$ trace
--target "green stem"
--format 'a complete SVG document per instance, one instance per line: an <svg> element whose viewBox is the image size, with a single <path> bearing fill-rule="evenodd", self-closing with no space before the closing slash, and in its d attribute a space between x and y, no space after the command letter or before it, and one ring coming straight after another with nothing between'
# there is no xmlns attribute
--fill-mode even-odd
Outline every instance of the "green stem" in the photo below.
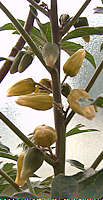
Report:
<svg viewBox="0 0 103 200"><path fill-rule="evenodd" d="M100 154L91 166L90 168L96 169L100 163L103 159L103 150Z"/></svg>
<svg viewBox="0 0 103 200"><path fill-rule="evenodd" d="M23 28L20 23L16 20L6 7L0 2L0 7L2 10L8 17L12 22L18 31L26 41L29 45L35 54L39 59L44 66L46 67L45 61L44 61L42 56L40 52L33 41L29 35Z"/></svg>
<svg viewBox="0 0 103 200"><path fill-rule="evenodd" d="M94 84L99 75L103 69L103 60L96 70L94 74L90 80L86 88L85 89L88 93ZM67 126L70 121L73 117L75 113L74 111L71 111L67 118L66 117L65 124L65 128Z"/></svg>
<svg viewBox="0 0 103 200"><path fill-rule="evenodd" d="M13 131L21 140L25 142L28 146L33 147L34 145L21 131L7 118L4 116L5 115L0 112L0 119Z"/></svg>
<svg viewBox="0 0 103 200"><path fill-rule="evenodd" d="M26 42L22 37L23 36L20 36L17 42L13 48L12 49L8 57L15 57L17 54L19 50L21 50L24 46ZM30 34L33 26L33 24L35 17L32 13L31 9L30 9L27 19L25 23L24 28L27 32L29 34ZM12 61L6 60L0 69L0 82L2 81L8 72L12 64Z"/></svg>
<svg viewBox="0 0 103 200"><path fill-rule="evenodd" d="M67 78L69 76L67 75L66 74L61 84L62 86L63 84Z"/></svg>
<svg viewBox="0 0 103 200"><path fill-rule="evenodd" d="M41 7L41 6L36 3L34 2L36 1L30 0L26 0L33 5L33 6L44 14L48 17L49 17L49 16L48 12Z"/></svg>
<svg viewBox="0 0 103 200"><path fill-rule="evenodd" d="M14 132L24 143L25 141L25 145L26 143L29 147L33 147L36 145L32 143L19 129L7 118L0 112L0 119ZM54 160L44 152L43 151L45 161L49 164L53 166L54 166L55 162L55 160Z"/></svg>
<svg viewBox="0 0 103 200"><path fill-rule="evenodd" d="M30 179L27 180L27 185L29 190L32 194L36 194L34 192L34 190L32 187L32 183L31 185Z"/></svg>
<svg viewBox="0 0 103 200"><path fill-rule="evenodd" d="M4 170L0 169L0 175L4 177L6 180L8 182L14 187L17 192L22 192L22 189L20 188L19 187L9 175L8 177L8 175Z"/></svg>
<svg viewBox="0 0 103 200"><path fill-rule="evenodd" d="M70 20L64 28L61 34L60 39L69 31L73 24L75 24L75 23L79 17L83 12L88 5L91 1L92 0L86 0L85 2L76 14L72 19L73 20Z"/></svg>

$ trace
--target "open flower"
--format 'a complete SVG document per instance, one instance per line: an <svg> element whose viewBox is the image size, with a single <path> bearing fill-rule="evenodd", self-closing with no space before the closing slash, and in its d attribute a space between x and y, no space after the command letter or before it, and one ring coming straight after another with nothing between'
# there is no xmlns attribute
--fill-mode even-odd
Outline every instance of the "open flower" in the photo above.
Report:
<svg viewBox="0 0 103 200"><path fill-rule="evenodd" d="M71 90L71 91L67 98L69 104L71 109L75 112L85 117L90 120L92 120L95 116L96 114L95 109L93 105L81 106L78 101L79 98L90 98L90 96L85 90L81 89L75 89Z"/></svg>

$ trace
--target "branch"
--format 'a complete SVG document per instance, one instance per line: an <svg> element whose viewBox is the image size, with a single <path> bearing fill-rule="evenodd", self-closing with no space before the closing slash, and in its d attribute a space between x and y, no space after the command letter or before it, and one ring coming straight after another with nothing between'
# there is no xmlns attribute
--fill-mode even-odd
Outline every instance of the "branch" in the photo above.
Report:
<svg viewBox="0 0 103 200"><path fill-rule="evenodd" d="M12 49L9 55L10 56L15 57L17 54L19 50L21 50L24 46L26 42L21 36L20 37L17 42L16 44ZM25 24L24 28L27 32L29 35L32 29L33 24L35 17L32 13L31 9L30 9L27 20ZM12 64L12 62L10 61L6 61L0 69L0 82L2 81L8 72Z"/></svg>
<svg viewBox="0 0 103 200"><path fill-rule="evenodd" d="M29 137L27 137L13 124L9 119L4 116L6 115L3 115L0 111L0 118L13 132L26 144L30 147L35 147L35 144L32 143L28 138ZM44 152L43 151L45 161L51 165L54 166L55 164L55 160L54 160Z"/></svg>
<svg viewBox="0 0 103 200"><path fill-rule="evenodd" d="M51 72L52 82L52 86L54 102L54 115L55 125L55 129L57 133L58 139L56 145L56 156L58 161L56 166L54 167L54 171L55 175L59 174L60 173L64 173L65 171L65 132L64 121L64 117L62 109L61 95L60 80L60 56L58 60L56 63L55 67ZM56 43L60 49L59 44L59 30L58 21L57 4L57 0L51 0L51 9L49 12L51 25L52 33L52 39L53 43ZM57 104L58 105L60 105L58 110Z"/></svg>
<svg viewBox="0 0 103 200"><path fill-rule="evenodd" d="M100 163L103 159L103 150L100 154L91 166L90 168L96 169Z"/></svg>
<svg viewBox="0 0 103 200"><path fill-rule="evenodd" d="M4 177L6 180L8 182L14 187L17 192L21 192L24 191L20 188L19 187L9 175L8 177L8 175L4 170L0 169L0 175Z"/></svg>
<svg viewBox="0 0 103 200"><path fill-rule="evenodd" d="M33 6L44 14L48 17L49 17L49 13L39 5L32 0L26 0L33 5Z"/></svg>
<svg viewBox="0 0 103 200"><path fill-rule="evenodd" d="M99 75L103 69L103 60L100 65L99 65L91 79L88 84L86 88L85 87L85 91L89 92L92 87L94 84ZM65 126L66 127L70 121L73 117L75 113L74 111L71 111L67 118L66 117Z"/></svg>
<svg viewBox="0 0 103 200"><path fill-rule="evenodd" d="M86 0L85 2L76 14L72 19L72 20L67 23L62 32L60 36L60 39L69 31L73 24L75 24L75 23L79 17L88 5L91 1L92 0Z"/></svg>
<svg viewBox="0 0 103 200"><path fill-rule="evenodd" d="M8 17L12 22L18 31L26 41L33 51L38 58L45 67L47 70L47 67L41 53L40 52L36 46L34 42L27 32L25 31L21 25L14 17L4 5L0 2L0 7L2 10Z"/></svg>

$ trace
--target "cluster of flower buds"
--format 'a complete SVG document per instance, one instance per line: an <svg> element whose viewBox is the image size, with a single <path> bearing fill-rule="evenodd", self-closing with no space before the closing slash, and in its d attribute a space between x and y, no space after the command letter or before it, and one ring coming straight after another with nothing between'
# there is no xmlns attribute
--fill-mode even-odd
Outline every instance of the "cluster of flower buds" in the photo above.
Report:
<svg viewBox="0 0 103 200"><path fill-rule="evenodd" d="M14 60L12 64L10 69L10 73L13 74L17 72L21 72L20 73L25 71L31 64L34 58L34 54L31 50L23 51L22 50L17 53L16 57L14 57Z"/></svg>
<svg viewBox="0 0 103 200"><path fill-rule="evenodd" d="M47 110L53 107L53 97L49 95L50 93L51 86L51 82L50 80L45 78L40 80L40 82L38 82L42 85L36 85L36 84L32 78L29 78L22 80L16 83L7 90L7 96L19 96L17 100L16 99L16 103L20 105L29 107L33 109L45 111L43 110ZM41 86L45 86L44 88Z"/></svg>
<svg viewBox="0 0 103 200"><path fill-rule="evenodd" d="M91 120L95 117L96 113L94 106L94 105L81 106L78 100L81 98L90 98L90 96L85 90L81 89L74 89L70 91L70 93L67 98L69 104L71 109L75 112L85 117L90 120Z"/></svg>
<svg viewBox="0 0 103 200"><path fill-rule="evenodd" d="M63 70L65 74L71 77L72 77L76 76L80 69L82 65L83 61L85 57L85 53L86 54L84 49L79 49L79 50L75 52L72 56L68 57L70 58L68 59L67 60L63 66Z"/></svg>

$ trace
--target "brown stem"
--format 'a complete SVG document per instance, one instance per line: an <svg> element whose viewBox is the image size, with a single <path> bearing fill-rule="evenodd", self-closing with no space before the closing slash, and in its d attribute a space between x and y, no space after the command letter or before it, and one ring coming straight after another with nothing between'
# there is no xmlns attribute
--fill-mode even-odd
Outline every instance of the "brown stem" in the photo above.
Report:
<svg viewBox="0 0 103 200"><path fill-rule="evenodd" d="M54 101L54 115L55 127L57 134L58 137L56 145L56 152L57 162L54 168L54 174L56 175L60 173L65 173L65 134L64 119L64 115L62 109L61 95L60 80L60 56L55 66L55 70L54 68L51 72L52 82L52 86ZM58 21L57 4L57 0L51 0L51 10L49 11L50 17L51 26L52 32L52 39L53 43L59 44L59 32ZM59 105L59 109L58 110L57 104Z"/></svg>
<svg viewBox="0 0 103 200"><path fill-rule="evenodd" d="M9 175L8 177L8 175L4 170L0 169L0 175L4 177L7 181L8 182L14 187L17 192L22 192L22 189L20 188L19 187Z"/></svg>
<svg viewBox="0 0 103 200"><path fill-rule="evenodd" d="M103 159L103 151L102 151L94 162L91 166L91 168L96 169L100 163Z"/></svg>
<svg viewBox="0 0 103 200"><path fill-rule="evenodd" d="M76 21L85 9L91 1L92 0L86 0L85 2L76 14L72 19L72 20L67 23L67 24L64 28L60 36L60 39L69 31L72 26Z"/></svg>
<svg viewBox="0 0 103 200"><path fill-rule="evenodd" d="M94 74L90 80L86 88L85 87L85 91L89 92L92 87L94 84L94 83L99 75L103 69L103 60L96 70ZM65 126L66 127L70 121L73 117L75 113L74 111L71 111L67 118L66 117Z"/></svg>
<svg viewBox="0 0 103 200"><path fill-rule="evenodd" d="M16 44L12 49L9 55L10 56L15 57L17 55L18 51L22 49L24 46L26 42L21 36L20 37ZM0 69L0 82L2 82L2 81L10 69L11 65L12 65L12 61L7 60ZM24 26L25 29L28 33L29 35L32 29L33 24L35 17L32 13L31 9L30 9L27 20L25 24L25 28Z"/></svg>

